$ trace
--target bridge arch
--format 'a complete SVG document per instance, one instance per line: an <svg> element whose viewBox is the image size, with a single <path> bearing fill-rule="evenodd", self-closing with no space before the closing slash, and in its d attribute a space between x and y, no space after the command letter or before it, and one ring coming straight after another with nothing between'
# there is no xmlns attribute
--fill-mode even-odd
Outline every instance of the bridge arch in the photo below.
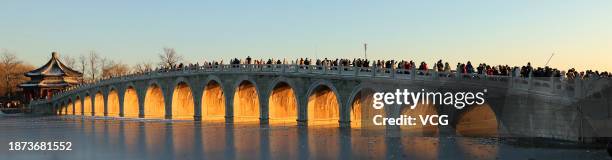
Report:
<svg viewBox="0 0 612 160"><path fill-rule="evenodd" d="M106 102L105 102L107 106L107 116L112 117L119 117L120 113L120 112L119 93L115 87L108 87L110 88L108 93L107 96Z"/></svg>
<svg viewBox="0 0 612 160"><path fill-rule="evenodd" d="M340 119L340 110L341 102L340 97L337 90L331 82L324 80L319 80L314 83L310 86L306 95L308 99L308 103L307 108L308 125L321 125L338 124Z"/></svg>
<svg viewBox="0 0 612 160"><path fill-rule="evenodd" d="M427 101L429 102L424 102L418 101L414 109L410 109L412 104L405 105L401 105L400 110L400 115L404 115L417 118L418 123L417 121L416 125L400 125L400 131L404 134L423 136L439 136L439 127L435 125L423 125L420 121L421 116L434 115L438 115L438 109L432 100Z"/></svg>
<svg viewBox="0 0 612 160"><path fill-rule="evenodd" d="M63 101L59 101L61 102L56 103L53 108L53 113L57 115L63 114L62 113L64 106Z"/></svg>
<svg viewBox="0 0 612 160"><path fill-rule="evenodd" d="M69 115L73 115L75 114L74 109L75 106L74 105L72 98L69 98L68 101L68 105L66 110L66 114Z"/></svg>
<svg viewBox="0 0 612 160"><path fill-rule="evenodd" d="M83 115L83 101L80 95L76 97L74 106L75 106L74 112L76 112L73 114L78 115Z"/></svg>
<svg viewBox="0 0 612 160"><path fill-rule="evenodd" d="M64 101L59 101L61 102L57 103L54 109L55 109L54 111L56 115L61 115L66 105Z"/></svg>
<svg viewBox="0 0 612 160"><path fill-rule="evenodd" d="M61 107L64 105L60 103L62 102L53 104L52 109L52 113L57 114L55 115L59 115L61 110Z"/></svg>
<svg viewBox="0 0 612 160"><path fill-rule="evenodd" d="M283 77L279 77L273 81L268 89L268 93L270 93L268 99L268 117L271 123L281 122L296 122L298 118L299 111L298 102L298 95L296 91L296 88L293 82Z"/></svg>
<svg viewBox="0 0 612 160"><path fill-rule="evenodd" d="M73 113L73 107L75 106L73 106L71 98L69 98L71 97L67 98L65 102L66 104L66 108L64 110L64 115L73 114L72 111Z"/></svg>
<svg viewBox="0 0 612 160"><path fill-rule="evenodd" d="M65 102L61 101L59 102L58 102L54 105L52 109L53 109L53 113L57 115L63 114L62 113L64 107L64 103Z"/></svg>
<svg viewBox="0 0 612 160"><path fill-rule="evenodd" d="M352 90L350 95L345 103L351 105L343 110L342 111L343 115L347 115L346 119L350 120L350 128L362 128L362 123L364 118L368 119L375 115L381 115L386 116L385 108L376 110L371 107L373 104L373 94L378 91L374 87L360 84Z"/></svg>
<svg viewBox="0 0 612 160"><path fill-rule="evenodd" d="M88 92L86 92L83 99L83 115L88 116L92 116L93 111L92 108L93 107L92 104L93 100L92 102L93 96Z"/></svg>
<svg viewBox="0 0 612 160"><path fill-rule="evenodd" d="M139 117L139 104L140 100L136 89L132 84L128 84L125 89L124 91L123 98L123 115L124 117L137 118Z"/></svg>
<svg viewBox="0 0 612 160"><path fill-rule="evenodd" d="M237 82L233 86L234 91L233 102L233 116L235 122L247 122L258 121L260 117L260 111L259 90L256 82L250 79L246 76L242 76L234 82Z"/></svg>
<svg viewBox="0 0 612 160"><path fill-rule="evenodd" d="M72 107L73 107L71 103L73 102L69 99L71 98L67 98L65 101L65 108L63 110L63 114L65 115L70 114L72 114L67 111L70 110L72 111L73 110Z"/></svg>
<svg viewBox="0 0 612 160"><path fill-rule="evenodd" d="M201 106L201 112L202 120L213 121L221 121L225 120L226 112L226 98L224 92L225 91L224 86L221 82L223 82L216 76L210 75L205 82L204 86L202 90L203 90Z"/></svg>
<svg viewBox="0 0 612 160"><path fill-rule="evenodd" d="M174 87L172 95L172 119L193 119L195 112L194 107L195 109L194 101L193 90L190 83L181 77L182 78L177 79L175 83L174 82Z"/></svg>
<svg viewBox="0 0 612 160"><path fill-rule="evenodd" d="M102 91L97 91L93 97L94 99L94 106L93 104L94 109L93 110L94 116L104 116L104 112L105 108L104 109L105 104L104 97Z"/></svg>
<svg viewBox="0 0 612 160"><path fill-rule="evenodd" d="M158 82L152 80L146 88L145 98L144 103L144 118L153 118L164 119L166 114L165 108L164 93L161 86Z"/></svg>
<svg viewBox="0 0 612 160"><path fill-rule="evenodd" d="M494 111L488 103L485 103L481 105L473 105L463 108L456 119L454 124L455 128L456 134L463 136L474 137L498 137L499 121Z"/></svg>

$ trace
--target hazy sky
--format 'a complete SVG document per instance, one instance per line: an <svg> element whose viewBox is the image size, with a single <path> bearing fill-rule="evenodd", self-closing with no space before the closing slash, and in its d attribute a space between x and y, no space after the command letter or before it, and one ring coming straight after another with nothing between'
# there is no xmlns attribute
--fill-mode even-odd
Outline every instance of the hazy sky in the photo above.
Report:
<svg viewBox="0 0 612 160"><path fill-rule="evenodd" d="M23 60L34 65L42 65L53 51L76 56L94 50L107 57L131 64L147 61L155 62L163 47L173 47L188 61L192 62L215 59L251 56L258 57L294 58L303 56L314 57L363 57L363 43L368 42L368 58L412 59L432 63L440 59L454 63L470 60L474 63L521 65L529 61L536 65L544 65L551 53L556 52L549 65L564 69L571 66L582 69L612 70L612 0L571 1L559 0L521 0L505 1L483 0L449 1L332 1L328 0L316 1L204 1L182 2L168 1L164 2L146 1L49 1L5 0L0 3L0 48L16 53Z"/></svg>

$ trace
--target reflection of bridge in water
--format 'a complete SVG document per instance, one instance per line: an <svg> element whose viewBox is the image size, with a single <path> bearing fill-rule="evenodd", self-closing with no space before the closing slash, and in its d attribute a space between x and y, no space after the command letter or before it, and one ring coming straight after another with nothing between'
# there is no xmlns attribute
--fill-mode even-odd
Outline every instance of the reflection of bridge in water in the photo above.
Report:
<svg viewBox="0 0 612 160"><path fill-rule="evenodd" d="M309 127L276 125L238 124L211 122L128 119L113 120L112 118L82 118L78 116L56 116L36 117L32 116L6 117L0 116L0 126L3 126L2 137L27 137L31 140L51 140L72 142L72 151L42 152L17 152L6 149L0 150L4 159L61 159L65 160L100 159L257 159L494 159L498 157L514 159L525 159L543 157L554 159L606 159L607 153L603 150L591 150L587 153L583 150L519 148L493 139L464 137L405 137L366 136L359 130L325 126ZM4 144L21 139L1 138L0 143Z"/></svg>
<svg viewBox="0 0 612 160"><path fill-rule="evenodd" d="M515 77L467 76L436 72L432 70L425 74L421 71L393 69L345 67L340 66L326 67L287 65L222 65L184 69L168 72L157 72L119 77L80 86L59 94L47 101L32 102L31 106L35 111L59 114L117 117L179 119L190 119L208 121L277 123L295 123L301 125L337 124L342 127L359 127L362 120L364 107L361 101L376 91L390 91L398 88L414 90L424 89L437 92L459 92L488 90L486 97L487 104L468 106L460 110L449 106L423 105L411 110L405 106L385 107L384 113L389 117L396 117L400 115L443 114L449 115L451 125L442 127L430 126L401 127L396 129L430 135L435 135L441 132L470 136L518 136L541 137L571 140L608 135L607 128L598 125L598 121L607 122L610 112L610 80L590 80L562 81L557 78L519 78Z"/></svg>

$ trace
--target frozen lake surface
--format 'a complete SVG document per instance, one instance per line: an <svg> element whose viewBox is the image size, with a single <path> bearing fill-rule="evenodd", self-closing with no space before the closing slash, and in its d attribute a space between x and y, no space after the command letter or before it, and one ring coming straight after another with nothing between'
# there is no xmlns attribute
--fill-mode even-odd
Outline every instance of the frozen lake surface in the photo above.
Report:
<svg viewBox="0 0 612 160"><path fill-rule="evenodd" d="M517 146L496 138L436 137L430 137L365 135L358 129L342 129L332 126L320 126L300 127L289 124L262 125L256 124L231 124L207 122L130 119L96 119L71 116L53 116L37 117L18 115L0 115L0 159L107 159L250 159L610 159L605 149L593 149L560 147L550 148ZM49 142L60 141L72 142L72 151L9 151L9 143L18 141Z"/></svg>

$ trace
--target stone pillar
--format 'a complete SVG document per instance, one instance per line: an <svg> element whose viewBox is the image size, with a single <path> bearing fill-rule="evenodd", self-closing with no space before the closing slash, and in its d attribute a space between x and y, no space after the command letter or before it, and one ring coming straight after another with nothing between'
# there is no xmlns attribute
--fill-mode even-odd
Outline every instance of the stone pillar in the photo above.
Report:
<svg viewBox="0 0 612 160"><path fill-rule="evenodd" d="M202 87L194 87L196 86L192 87L192 94L194 102L194 120L197 121L201 121L202 117L202 104L203 90L199 88L204 88Z"/></svg>
<svg viewBox="0 0 612 160"><path fill-rule="evenodd" d="M270 84L275 82L269 82L269 78L265 78L263 79L259 79L255 81L258 90L257 91L259 102L260 120L260 124L269 124L269 99L271 95L271 93L273 89L268 89L272 87L270 86L276 84Z"/></svg>
<svg viewBox="0 0 612 160"><path fill-rule="evenodd" d="M350 120L350 113L352 105L352 103L346 103L339 102L340 106L339 119L339 126L342 128L350 128L351 121ZM343 101L345 101L347 99L341 98L339 98Z"/></svg>
<svg viewBox="0 0 612 160"><path fill-rule="evenodd" d="M172 108L173 102L172 104L173 98L174 86L164 85L166 86L165 90L163 87L162 90L162 95L164 99L164 104L165 114L164 118L167 119L172 119Z"/></svg>
<svg viewBox="0 0 612 160"><path fill-rule="evenodd" d="M92 94L94 95L90 96L91 102L90 100L91 104L90 107L91 111L90 116L94 116L95 115L95 111L98 106L95 106L96 98L95 99L96 95L97 94Z"/></svg>
<svg viewBox="0 0 612 160"><path fill-rule="evenodd" d="M109 95L108 91L106 94L102 93L103 95L104 106L102 107L104 107L104 111L103 116L108 116L108 93Z"/></svg>
<svg viewBox="0 0 612 160"><path fill-rule="evenodd" d="M303 126L307 126L308 124L308 101L309 95L303 94L301 95L303 96L298 96L298 120L297 118L298 125Z"/></svg>
<svg viewBox="0 0 612 160"><path fill-rule="evenodd" d="M358 83L352 82L342 81L332 84L336 87L337 93L336 97L337 96L339 108L339 126L342 127L350 128L350 114L352 106L352 102L348 102L352 95L351 94L355 88L355 86L358 86ZM395 73L395 70L391 71Z"/></svg>
<svg viewBox="0 0 612 160"><path fill-rule="evenodd" d="M124 91L117 91L118 93L117 92L119 104L119 115L120 117L124 117L125 116L124 111L124 100L125 92L128 90L126 89L122 90Z"/></svg>
<svg viewBox="0 0 612 160"><path fill-rule="evenodd" d="M230 91L226 91L230 89L226 89L224 90L225 102L225 115L226 123L233 123L233 116L234 118L233 107L234 93Z"/></svg>
<svg viewBox="0 0 612 160"><path fill-rule="evenodd" d="M144 107L145 107L144 105L145 103L146 87L143 92L142 90L144 89L137 90L137 94L139 94L136 96L140 97L137 99L139 99L138 104L139 112L138 117L140 118L144 118L144 113L145 115ZM144 92L145 92L145 93L141 93Z"/></svg>
<svg viewBox="0 0 612 160"><path fill-rule="evenodd" d="M268 124L269 122L269 102L268 95L262 95L259 97L260 111L260 124ZM264 97L265 96L267 97Z"/></svg>

